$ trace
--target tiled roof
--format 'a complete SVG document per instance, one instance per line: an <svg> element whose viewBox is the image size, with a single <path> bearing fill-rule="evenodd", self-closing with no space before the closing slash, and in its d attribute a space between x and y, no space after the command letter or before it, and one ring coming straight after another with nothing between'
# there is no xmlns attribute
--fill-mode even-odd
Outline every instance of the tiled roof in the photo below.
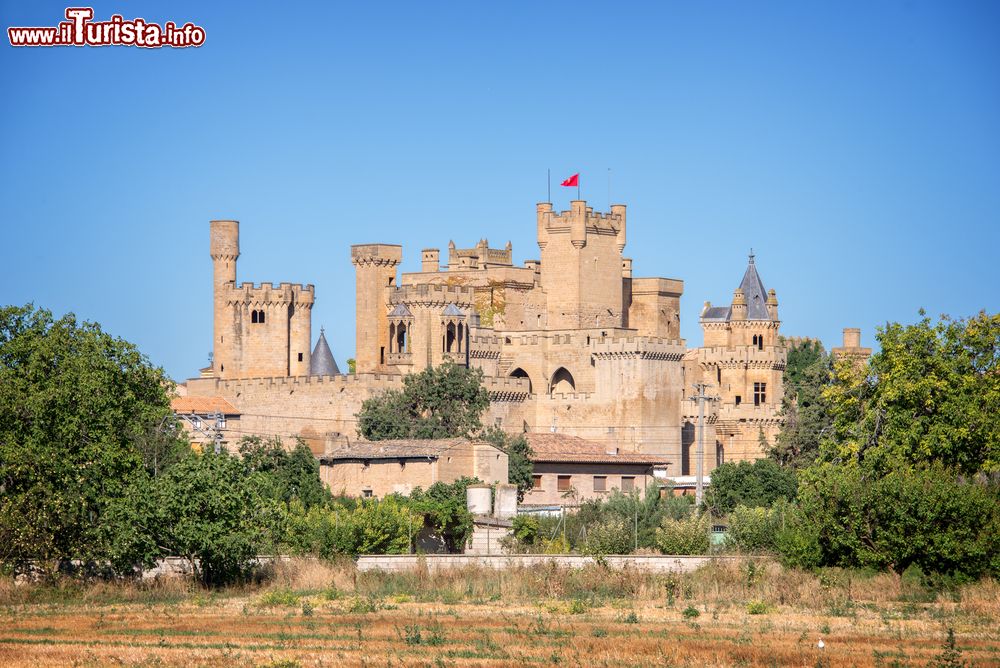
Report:
<svg viewBox="0 0 1000 668"><path fill-rule="evenodd" d="M317 376L323 376L340 375L340 371L326 340L324 331L321 329L320 336L310 359L310 375Z"/></svg>
<svg viewBox="0 0 1000 668"><path fill-rule="evenodd" d="M767 320L771 319L766 307L767 293L755 267L754 256L750 255L748 266L740 286L745 296L747 308L747 320Z"/></svg>
<svg viewBox="0 0 1000 668"><path fill-rule="evenodd" d="M224 415L240 415L240 411L222 397L198 397L186 396L184 397L176 397L171 400L171 409L176 413L221 413Z"/></svg>
<svg viewBox="0 0 1000 668"><path fill-rule="evenodd" d="M533 452L531 459L536 462L634 464L658 465L670 463L665 455L656 455L632 452L620 452L613 454L608 452L609 448L605 445L567 434L547 432L526 433L525 435Z"/></svg>
<svg viewBox="0 0 1000 668"><path fill-rule="evenodd" d="M468 445L484 445L495 447L484 441L472 441L462 438L450 439L403 439L368 442L358 442L336 448L320 457L320 461L329 462L341 460L372 459L427 458L437 458L449 451Z"/></svg>

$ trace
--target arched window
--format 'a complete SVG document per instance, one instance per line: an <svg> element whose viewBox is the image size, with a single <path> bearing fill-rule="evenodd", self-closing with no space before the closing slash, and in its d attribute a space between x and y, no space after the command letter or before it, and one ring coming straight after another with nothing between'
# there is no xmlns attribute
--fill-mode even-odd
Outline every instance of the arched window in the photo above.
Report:
<svg viewBox="0 0 1000 668"><path fill-rule="evenodd" d="M553 374L550 389L550 393L555 394L561 393L563 394L575 392L575 382L571 373L565 367L561 367Z"/></svg>
<svg viewBox="0 0 1000 668"><path fill-rule="evenodd" d="M251 316L251 322L255 324L261 324L265 323L265 312L262 310L253 310Z"/></svg>
<svg viewBox="0 0 1000 668"><path fill-rule="evenodd" d="M532 385L530 377L522 368L519 367L510 372L509 377L520 378L524 378L528 380L528 391L530 395L532 392Z"/></svg>
<svg viewBox="0 0 1000 668"><path fill-rule="evenodd" d="M692 422L688 421L682 425L681 459L680 466L682 476L691 475L691 463L692 457L691 452L696 436L696 430L695 426Z"/></svg>
<svg viewBox="0 0 1000 668"><path fill-rule="evenodd" d="M403 353L409 352L407 332L407 328L405 324L401 322L396 329L396 352Z"/></svg>
<svg viewBox="0 0 1000 668"><path fill-rule="evenodd" d="M252 310L251 315L251 321L254 325L258 323L258 311L256 310Z"/></svg>
<svg viewBox="0 0 1000 668"><path fill-rule="evenodd" d="M457 325L453 321L447 324L445 335L445 339L443 348L444 352L457 352L456 346L457 338Z"/></svg>

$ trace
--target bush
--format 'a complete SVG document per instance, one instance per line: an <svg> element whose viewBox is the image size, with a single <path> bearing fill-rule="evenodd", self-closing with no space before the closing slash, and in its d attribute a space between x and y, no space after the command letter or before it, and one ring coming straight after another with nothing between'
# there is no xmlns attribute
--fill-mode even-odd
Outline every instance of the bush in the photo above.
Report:
<svg viewBox="0 0 1000 668"><path fill-rule="evenodd" d="M538 538L540 524L538 519L535 517L519 515L513 518L512 524L513 534L518 543L522 545L533 545Z"/></svg>
<svg viewBox="0 0 1000 668"><path fill-rule="evenodd" d="M613 517L591 527L588 532L584 550L585 554L596 556L624 554L629 554L633 551L635 538L633 526L620 517Z"/></svg>
<svg viewBox="0 0 1000 668"><path fill-rule="evenodd" d="M900 463L881 475L862 466L826 464L808 469L800 489L800 521L797 525L799 541L791 540L791 547L803 550L807 556L815 550L807 525L812 524L821 564L848 567L891 569L900 573L914 563L925 572L968 578L1000 574L1000 492L996 484L960 478L942 464L913 467ZM783 550L789 548L787 528L781 540Z"/></svg>
<svg viewBox="0 0 1000 668"><path fill-rule="evenodd" d="M664 519L655 534L656 547L665 554L682 555L704 554L708 552L710 543L709 534L711 523L709 514L705 513L679 520Z"/></svg>
<svg viewBox="0 0 1000 668"><path fill-rule="evenodd" d="M761 459L752 463L745 461L723 464L712 471L711 483L706 493L705 504L717 517L731 512L739 505L750 507L769 507L779 499L795 500L798 484L796 474L793 470L783 468L771 459Z"/></svg>
<svg viewBox="0 0 1000 668"><path fill-rule="evenodd" d="M290 504L286 518L286 543L294 554L313 554L325 558L331 558L337 555L380 554L404 554L410 551L411 539L423 525L423 518L394 496L381 500L363 500L352 510L315 506L306 511L301 504Z"/></svg>
<svg viewBox="0 0 1000 668"><path fill-rule="evenodd" d="M743 552L757 552L774 550L777 532L780 526L780 517L784 510L784 504L776 504L776 508L751 508L741 505L737 506L729 517L729 523L725 541L727 547Z"/></svg>

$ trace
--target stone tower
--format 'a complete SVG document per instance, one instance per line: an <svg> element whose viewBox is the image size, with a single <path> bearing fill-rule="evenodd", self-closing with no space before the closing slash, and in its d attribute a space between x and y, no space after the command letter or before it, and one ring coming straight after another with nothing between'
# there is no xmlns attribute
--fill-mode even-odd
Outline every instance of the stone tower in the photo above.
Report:
<svg viewBox="0 0 1000 668"><path fill-rule="evenodd" d="M537 237L541 255L541 284L547 296L547 329L567 329L597 327L622 327L627 316L623 312L623 275L625 271L622 255L626 242L626 228L625 205L613 205L609 214L596 213L582 200L571 201L571 210L560 213L553 212L551 203L537 203Z"/></svg>
<svg viewBox="0 0 1000 668"><path fill-rule="evenodd" d="M213 375L223 378L294 376L309 376L311 339L311 312L314 301L314 287L310 285L294 285L290 283L255 285L251 283L236 284L236 265L239 254L239 222L230 220L210 221L210 253L213 263L214 280Z"/></svg>
<svg viewBox="0 0 1000 668"><path fill-rule="evenodd" d="M356 269L356 372L363 373L385 371L390 348L387 304L389 300L387 289L396 286L397 267L402 259L402 249L400 245L384 244L352 245L351 257Z"/></svg>

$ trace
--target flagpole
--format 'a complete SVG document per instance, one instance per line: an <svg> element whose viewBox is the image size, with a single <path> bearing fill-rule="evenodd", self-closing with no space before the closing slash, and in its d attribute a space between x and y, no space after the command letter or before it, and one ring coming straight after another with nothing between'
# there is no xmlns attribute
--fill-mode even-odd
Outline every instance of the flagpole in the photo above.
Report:
<svg viewBox="0 0 1000 668"><path fill-rule="evenodd" d="M578 194L578 200L582 200L581 195L580 177L578 176L577 180Z"/></svg>
<svg viewBox="0 0 1000 668"><path fill-rule="evenodd" d="M609 166L608 171L608 210L610 213L611 207L611 169Z"/></svg>
<svg viewBox="0 0 1000 668"><path fill-rule="evenodd" d="M548 197L547 202L550 203L552 202L551 195L551 170L547 168L547 189L548 187L547 193Z"/></svg>

